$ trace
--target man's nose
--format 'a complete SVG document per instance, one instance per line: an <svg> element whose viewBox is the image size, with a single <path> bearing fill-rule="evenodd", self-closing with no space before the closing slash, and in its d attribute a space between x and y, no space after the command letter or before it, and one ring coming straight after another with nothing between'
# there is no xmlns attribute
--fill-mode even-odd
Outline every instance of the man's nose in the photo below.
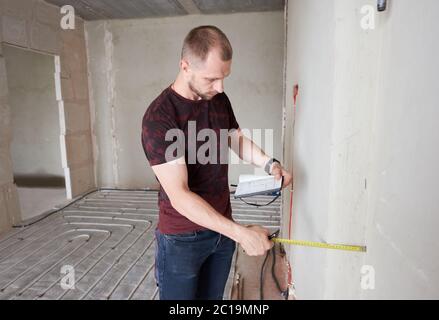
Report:
<svg viewBox="0 0 439 320"><path fill-rule="evenodd" d="M223 80L218 80L215 84L214 88L218 93L222 93L224 91Z"/></svg>

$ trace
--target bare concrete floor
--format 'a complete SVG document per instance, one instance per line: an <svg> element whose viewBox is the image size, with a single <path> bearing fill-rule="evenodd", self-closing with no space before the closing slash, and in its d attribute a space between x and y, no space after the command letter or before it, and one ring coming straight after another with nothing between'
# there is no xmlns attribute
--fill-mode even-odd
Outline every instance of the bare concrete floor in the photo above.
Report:
<svg viewBox="0 0 439 320"><path fill-rule="evenodd" d="M0 238L0 299L158 299L154 277L154 256L155 252L154 231L158 219L157 192L139 191L100 191L93 193L65 208L29 226L13 230ZM235 220L244 224L261 224L274 230L280 226L280 199L267 207L260 208L252 207L232 198L232 204ZM61 283L69 284L65 273L61 272L63 266L70 266L74 268L75 289L63 289ZM225 299L230 296L232 269L225 292ZM268 202L268 196L251 199L260 203ZM67 276L73 276L70 271Z"/></svg>

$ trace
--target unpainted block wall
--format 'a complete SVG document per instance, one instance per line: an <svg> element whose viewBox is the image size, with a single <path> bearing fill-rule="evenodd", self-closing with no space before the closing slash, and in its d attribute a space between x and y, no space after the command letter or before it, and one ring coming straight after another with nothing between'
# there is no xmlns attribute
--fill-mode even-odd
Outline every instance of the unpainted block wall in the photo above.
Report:
<svg viewBox="0 0 439 320"><path fill-rule="evenodd" d="M60 26L60 8L48 4L40 0L0 0L0 125L0 232L7 230L15 223L20 221L19 201L16 188L13 179L10 145L12 131L10 125L10 112L8 102L7 77L4 58L2 54L2 44L6 43L30 50L52 54L56 57L55 72L60 80L61 96L57 96L61 118L65 125L61 127L60 138L66 182L71 185L71 198L95 187L91 141L86 53L83 22L80 18L76 18L76 28L72 30L63 30Z"/></svg>
<svg viewBox="0 0 439 320"><path fill-rule="evenodd" d="M216 25L224 31L230 40L234 50L231 75L225 79L225 92L229 96L236 116L241 128L255 129L253 137L266 151L278 158L281 158L281 148L283 89L283 67L284 25L282 12L259 12L221 15L192 15L177 17L123 20L97 21L86 22L86 34L90 73L90 83L93 126L97 182L99 186L129 188L157 187L157 181L146 159L140 142L141 120L149 104L167 87L174 81L179 69L179 61L183 39L190 30L196 26L210 24ZM229 183L237 183L239 174L254 174L254 166L239 164L229 164ZM264 137L271 129L273 144L269 149Z"/></svg>

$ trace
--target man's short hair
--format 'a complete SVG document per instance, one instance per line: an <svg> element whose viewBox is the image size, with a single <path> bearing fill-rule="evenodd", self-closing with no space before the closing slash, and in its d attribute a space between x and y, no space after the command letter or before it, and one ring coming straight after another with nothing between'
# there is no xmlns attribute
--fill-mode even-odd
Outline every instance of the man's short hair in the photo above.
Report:
<svg viewBox="0 0 439 320"><path fill-rule="evenodd" d="M199 59L203 62L205 61L207 56L211 49L216 48L220 50L221 59L224 61L228 61L232 59L233 52L231 44L226 36L219 28L209 25L197 27L191 30L185 38L184 41L181 56L182 58L186 57L187 58L191 56Z"/></svg>

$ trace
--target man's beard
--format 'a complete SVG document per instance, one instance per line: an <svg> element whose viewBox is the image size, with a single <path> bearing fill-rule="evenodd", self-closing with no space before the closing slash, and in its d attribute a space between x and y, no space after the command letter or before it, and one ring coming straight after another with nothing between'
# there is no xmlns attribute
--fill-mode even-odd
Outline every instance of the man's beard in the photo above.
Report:
<svg viewBox="0 0 439 320"><path fill-rule="evenodd" d="M207 94L200 92L197 88L196 90L195 86L194 86L192 81L189 81L188 85L191 91L195 93L196 95L200 97L204 100L210 100L217 94Z"/></svg>

